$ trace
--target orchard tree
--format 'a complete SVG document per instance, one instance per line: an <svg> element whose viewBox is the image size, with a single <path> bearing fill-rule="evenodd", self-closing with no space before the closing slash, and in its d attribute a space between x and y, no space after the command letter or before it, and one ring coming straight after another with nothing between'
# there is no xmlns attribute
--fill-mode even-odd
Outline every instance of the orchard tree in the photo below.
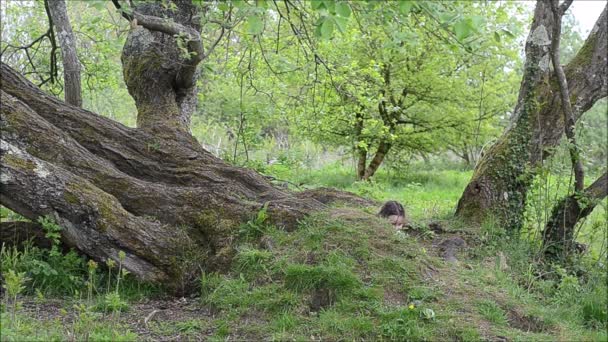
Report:
<svg viewBox="0 0 608 342"><path fill-rule="evenodd" d="M518 100L507 128L500 138L491 146L478 163L471 179L458 203L456 215L468 222L479 223L489 219L495 220L509 230L518 230L522 224L527 193L542 161L551 155L551 151L560 141L567 125L562 114L563 109L558 79L551 67L551 45L555 22L550 1L538 1L535 8L533 20L525 46L526 58ZM578 52L563 68L571 100L572 110L572 119L574 123L600 99L608 95L607 6L600 15L594 27ZM571 1L566 1L563 8L567 8Z"/></svg>
<svg viewBox="0 0 608 342"><path fill-rule="evenodd" d="M488 135L480 136L489 121L496 122L499 115L504 115L514 98L509 95L509 78L516 68L507 60L516 58L513 35L509 30L518 25L509 20L510 5L494 5L416 2L404 3L395 2L387 4L372 3L368 4L356 3L353 20L344 25L338 16L334 21L342 33L319 44L320 55L327 56L327 63L331 68L323 81L330 94L322 92L318 95L317 105L305 119L316 133L325 140L352 147L357 161L357 179L370 180L390 153L399 154L429 153L465 142L466 158L470 155L468 144L480 149ZM495 68L502 68L505 72L495 73Z"/></svg>

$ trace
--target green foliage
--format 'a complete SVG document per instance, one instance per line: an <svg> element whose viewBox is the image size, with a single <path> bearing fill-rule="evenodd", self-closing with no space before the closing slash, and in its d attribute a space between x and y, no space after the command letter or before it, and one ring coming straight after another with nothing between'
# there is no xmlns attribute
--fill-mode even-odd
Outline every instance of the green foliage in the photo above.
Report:
<svg viewBox="0 0 608 342"><path fill-rule="evenodd" d="M105 341L109 341L126 342L135 340L139 337L125 326L119 325L110 325L103 321L93 319L89 319L78 316L76 319L73 327L66 327L60 320L50 321L43 321L23 315L17 316L16 324L12 327L6 324L10 321L4 312L1 316L2 332L2 337L3 341L11 342L30 341L55 341L66 340L71 337L76 340Z"/></svg>
<svg viewBox="0 0 608 342"><path fill-rule="evenodd" d="M121 312L127 310L129 307L128 303L122 299L119 293L115 292L110 292L105 295L102 306L98 308L105 312Z"/></svg>
<svg viewBox="0 0 608 342"><path fill-rule="evenodd" d="M59 253L58 248L60 241L60 237L61 237L60 233L62 229L58 224L56 224L53 218L49 216L43 216L38 219L38 221L45 232L45 237L51 241L52 245L52 253Z"/></svg>
<svg viewBox="0 0 608 342"><path fill-rule="evenodd" d="M16 247L7 247L3 245L0 251L0 261L2 265L2 269L12 269L18 272L25 272L31 280L32 287L28 289L28 293L33 293L33 289L37 288L48 294L65 295L71 295L84 284L83 280L86 274L83 258L73 251L63 254L56 247L49 250L32 246L29 242L20 249Z"/></svg>

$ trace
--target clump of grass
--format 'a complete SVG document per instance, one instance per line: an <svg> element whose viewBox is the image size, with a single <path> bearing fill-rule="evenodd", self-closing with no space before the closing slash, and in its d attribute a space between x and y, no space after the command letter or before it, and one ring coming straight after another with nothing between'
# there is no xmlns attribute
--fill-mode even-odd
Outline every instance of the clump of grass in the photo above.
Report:
<svg viewBox="0 0 608 342"><path fill-rule="evenodd" d="M496 303L490 300L482 300L484 301L479 301L476 305L480 315L489 321L498 325L503 326L507 324L507 319L505 311Z"/></svg>
<svg viewBox="0 0 608 342"><path fill-rule="evenodd" d="M286 267L285 272L285 284L287 288L299 291L314 289L325 288L338 293L344 293L357 287L360 283L356 275L349 270L336 265L321 265L317 266L298 264L291 264Z"/></svg>
<svg viewBox="0 0 608 342"><path fill-rule="evenodd" d="M250 279L262 276L267 276L269 272L270 263L273 257L272 252L266 250L262 250L246 245L241 247L236 255L234 268L239 272L244 274Z"/></svg>

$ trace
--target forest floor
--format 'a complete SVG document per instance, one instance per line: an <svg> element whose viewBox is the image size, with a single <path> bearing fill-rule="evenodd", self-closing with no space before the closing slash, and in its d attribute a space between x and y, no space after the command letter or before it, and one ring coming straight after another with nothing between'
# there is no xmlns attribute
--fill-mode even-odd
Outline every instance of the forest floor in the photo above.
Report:
<svg viewBox="0 0 608 342"><path fill-rule="evenodd" d="M70 296L52 296L30 289L28 295L18 297L16 302L4 296L0 341L102 340L106 341L293 340L328 340L537 341L606 341L605 294L600 285L606 278L591 272L579 279L567 275L558 280L542 277L530 266L534 259L534 249L529 242L509 237L501 229L490 224L475 228L467 227L450 218L444 205L430 203L436 201L453 204L462 178L465 182L468 175L451 178L445 175L403 186L355 185L350 189L381 201L400 193L409 193L405 201L412 217L411 226L399 233L384 220L375 216L377 207L359 208L339 205L305 219L295 232L286 232L256 221L245 225L236 247L237 252L232 268L223 274L207 273L200 280L200 292L191 297L173 298L137 285L135 289L105 290L86 300L86 288ZM459 239L465 240L464 245L454 244L455 260L446 255L446 246ZM589 314L589 308L600 307L600 315ZM412 192L427 194L412 200Z"/></svg>

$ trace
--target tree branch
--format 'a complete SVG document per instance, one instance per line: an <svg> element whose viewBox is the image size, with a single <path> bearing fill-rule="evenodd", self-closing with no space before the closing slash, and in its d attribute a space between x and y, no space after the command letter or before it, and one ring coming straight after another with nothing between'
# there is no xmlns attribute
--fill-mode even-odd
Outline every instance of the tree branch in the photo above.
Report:
<svg viewBox="0 0 608 342"><path fill-rule="evenodd" d="M574 129L575 123L570 97L568 85L565 73L560 63L560 50L559 52L561 33L561 27L563 12L561 7L557 8L559 0L551 0L551 7L554 19L551 46L551 54L554 71L558 81L561 98L563 115L565 124L564 129L569 145L568 145L572 166L574 170L575 186L575 191L582 191L584 187L584 171L578 146L577 145ZM566 1L563 5L569 5Z"/></svg>

